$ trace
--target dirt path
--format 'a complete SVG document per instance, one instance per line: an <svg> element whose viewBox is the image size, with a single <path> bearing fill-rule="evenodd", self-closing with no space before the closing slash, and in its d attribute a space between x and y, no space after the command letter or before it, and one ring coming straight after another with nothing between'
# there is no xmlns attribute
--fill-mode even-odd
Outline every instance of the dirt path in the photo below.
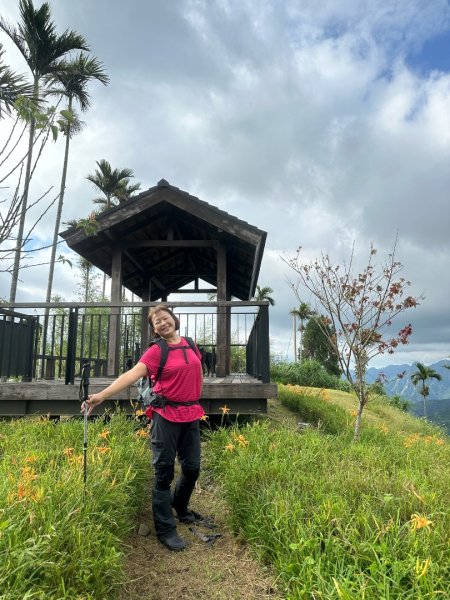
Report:
<svg viewBox="0 0 450 600"><path fill-rule="evenodd" d="M140 522L150 525L151 530L148 536L144 537L134 533L128 541L131 547L126 561L127 583L120 596L120 600L166 600L195 599L224 600L282 598L275 590L274 577L253 559L248 548L231 535L225 524L224 513L220 506L221 503L212 489L202 489L200 493L193 493L192 506L201 513L213 517L217 527L216 531L221 533L222 537L210 544L201 541L190 531L187 525L179 525L179 533L188 543L188 549L179 553L173 553L164 548L155 538L150 508L140 515ZM199 527L198 531L211 534L211 530Z"/></svg>
<svg viewBox="0 0 450 600"><path fill-rule="evenodd" d="M150 507L140 515L138 521L151 527L149 535L144 537L135 533L128 539L129 549L126 562L127 583L119 596L120 600L243 600L263 600L269 598L273 600L280 600L284 597L280 591L276 589L275 575L254 559L249 548L241 541L231 534L226 524L227 508L217 489L203 482L200 488L195 491L191 503L194 510L212 517L222 537L210 544L201 541L183 523L179 527L179 532L188 543L188 549L179 553L173 553L164 548L155 538ZM274 421L284 417L279 407L272 405ZM209 529L199 528L203 533L212 533Z"/></svg>

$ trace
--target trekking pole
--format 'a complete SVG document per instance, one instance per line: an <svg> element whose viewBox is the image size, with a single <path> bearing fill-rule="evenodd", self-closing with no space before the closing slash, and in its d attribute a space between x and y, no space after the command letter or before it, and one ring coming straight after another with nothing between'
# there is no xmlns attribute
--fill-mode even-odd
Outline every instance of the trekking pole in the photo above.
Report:
<svg viewBox="0 0 450 600"><path fill-rule="evenodd" d="M80 400L85 401L84 418L84 433L83 456L83 471L84 491L83 495L84 501L86 497L87 475L87 461L88 439L88 409L87 402L89 391L89 382L90 384L89 375L90 363L83 363L81 370L81 377L79 394Z"/></svg>

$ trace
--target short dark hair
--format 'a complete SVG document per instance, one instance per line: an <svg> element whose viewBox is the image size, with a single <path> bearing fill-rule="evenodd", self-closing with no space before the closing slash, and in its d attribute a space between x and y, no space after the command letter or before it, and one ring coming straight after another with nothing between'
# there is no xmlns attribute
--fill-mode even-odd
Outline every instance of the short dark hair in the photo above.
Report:
<svg viewBox="0 0 450 600"><path fill-rule="evenodd" d="M148 321L151 327L151 337L160 337L155 331L153 325L152 319L155 314L161 312L165 312L169 314L174 320L175 324L175 329L178 331L180 327L180 323L179 319L169 307L163 304L158 305L150 308L148 315Z"/></svg>

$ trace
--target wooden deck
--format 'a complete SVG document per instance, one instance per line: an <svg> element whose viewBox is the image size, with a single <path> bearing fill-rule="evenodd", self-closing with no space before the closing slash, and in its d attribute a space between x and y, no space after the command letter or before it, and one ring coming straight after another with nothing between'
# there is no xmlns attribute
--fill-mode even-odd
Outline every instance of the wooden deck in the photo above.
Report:
<svg viewBox="0 0 450 600"><path fill-rule="evenodd" d="M39 380L25 383L11 382L0 382L0 416L51 415L78 415L80 409L79 390L80 380L76 379L74 385L65 385L63 380ZM205 377L201 399L201 403L206 413L211 415L222 414L220 407L227 406L230 410L230 414L262 414L267 412L267 399L277 397L277 384L263 383L247 374L237 373L222 377ZM137 397L136 387L132 386L114 398L107 401L93 414L101 414L108 408L112 409L117 405L130 414L134 411L133 405ZM98 392L111 383L112 379L104 378L91 378L89 389L89 393Z"/></svg>

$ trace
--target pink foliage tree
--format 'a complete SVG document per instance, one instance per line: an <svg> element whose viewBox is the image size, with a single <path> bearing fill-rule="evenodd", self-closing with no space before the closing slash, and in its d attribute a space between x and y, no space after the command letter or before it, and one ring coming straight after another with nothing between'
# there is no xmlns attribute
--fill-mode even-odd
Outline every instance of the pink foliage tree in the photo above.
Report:
<svg viewBox="0 0 450 600"><path fill-rule="evenodd" d="M293 258L282 259L298 274L297 280L289 283L298 299L304 296L304 288L310 291L325 312L325 323L331 327L323 327L323 332L338 358L340 368L358 396L358 407L354 431L354 440L359 439L363 412L369 398L365 379L368 364L375 356L385 353L392 354L399 346L407 344L412 333L412 326L408 323L396 333L391 332L394 318L408 309L416 307L423 296L415 298L405 293L411 283L399 275L404 266L395 257L396 245L383 264L375 264L376 248L371 245L368 263L359 273L353 273L354 253L353 249L348 264L333 264L329 256L322 254L321 258L309 263L301 262L301 247Z"/></svg>

